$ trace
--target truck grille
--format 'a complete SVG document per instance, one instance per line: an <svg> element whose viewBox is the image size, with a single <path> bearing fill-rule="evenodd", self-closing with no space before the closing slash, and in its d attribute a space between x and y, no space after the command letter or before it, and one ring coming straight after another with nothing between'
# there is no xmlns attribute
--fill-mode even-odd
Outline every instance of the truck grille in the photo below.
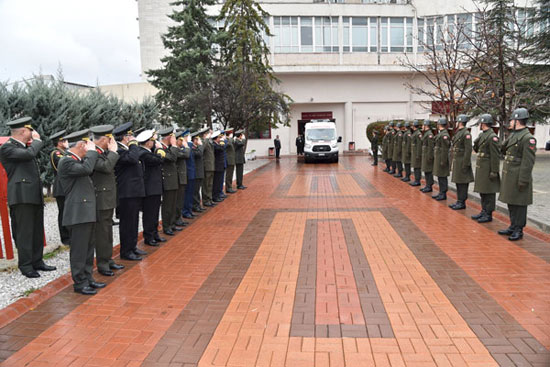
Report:
<svg viewBox="0 0 550 367"><path fill-rule="evenodd" d="M331 150L330 146L328 145L317 145L319 146L314 146L312 149L313 152L327 152Z"/></svg>

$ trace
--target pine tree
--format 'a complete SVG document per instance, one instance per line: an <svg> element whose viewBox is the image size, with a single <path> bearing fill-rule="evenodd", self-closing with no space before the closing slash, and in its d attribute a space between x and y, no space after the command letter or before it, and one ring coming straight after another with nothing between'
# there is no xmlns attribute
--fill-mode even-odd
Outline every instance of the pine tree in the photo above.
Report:
<svg viewBox="0 0 550 367"><path fill-rule="evenodd" d="M275 76L269 62L269 50L264 39L264 35L270 35L269 29L265 21L268 15L257 2L250 0L227 0L222 8L218 19L225 21L224 28L217 40L220 46L219 60L215 68L214 91L214 112L217 120L225 126L230 125L236 129L243 128L248 131L252 127L264 129L275 127L279 124L288 125L291 99L285 94L274 89L280 82Z"/></svg>
<svg viewBox="0 0 550 367"><path fill-rule="evenodd" d="M163 66L159 69L147 71L147 75L151 78L151 83L159 89L156 98L164 117L181 126L189 126L196 127L206 123L211 123L212 108L211 97L211 84L214 54L213 45L214 29L204 7L215 4L213 0L180 0L171 4L178 8L169 16L175 23L162 38L164 46L169 52L167 56L161 59Z"/></svg>

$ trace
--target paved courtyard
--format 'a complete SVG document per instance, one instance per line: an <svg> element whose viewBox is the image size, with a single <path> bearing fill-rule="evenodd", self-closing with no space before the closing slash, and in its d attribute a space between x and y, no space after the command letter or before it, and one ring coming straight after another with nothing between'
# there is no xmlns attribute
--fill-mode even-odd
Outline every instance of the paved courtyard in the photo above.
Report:
<svg viewBox="0 0 550 367"><path fill-rule="evenodd" d="M523 241L513 243L495 233L506 225L501 215L492 223L482 226L468 217L480 210L472 204L466 211L454 212L443 202L436 202L416 189L382 172L382 166L372 168L366 156L341 157L339 165L304 165L291 158L274 161L246 176L247 187L195 220L193 224L156 250L143 247L151 254L138 264L121 261L129 267L114 279L96 276L110 285L91 298L73 293L67 277L58 279L42 296L47 299L37 306L22 299L0 313L0 354L4 366L133 366L156 367L224 366L481 366L550 366L550 236L529 228Z"/></svg>

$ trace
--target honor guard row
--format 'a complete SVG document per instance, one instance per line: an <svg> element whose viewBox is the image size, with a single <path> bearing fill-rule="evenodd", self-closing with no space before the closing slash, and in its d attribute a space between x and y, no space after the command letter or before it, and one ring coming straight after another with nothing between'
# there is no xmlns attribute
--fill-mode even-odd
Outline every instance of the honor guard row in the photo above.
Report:
<svg viewBox="0 0 550 367"><path fill-rule="evenodd" d="M113 216L115 209L120 220L120 259L138 261L148 253L137 247L140 210L142 214L144 243L154 247L167 240L159 235L159 212L162 218L162 232L171 236L188 224L184 219L189 219L224 200L227 193L233 193L233 176L236 171L237 189L244 189L243 180L246 140L243 131L238 130L233 138L233 128L214 132L208 127L193 133L186 129L176 130L172 127L163 128L159 131L141 129L132 132L132 122L118 126L102 125L68 134L64 129L49 137L55 148L49 153L55 177L52 191L58 206L58 225L62 243L70 246L70 264L75 293L94 294L106 285L94 279L92 270L95 251L98 272L105 276L114 276L114 271L125 267L112 259L113 243ZM40 277L39 271L52 271L56 268L46 265L42 259L44 229L42 184L36 157L44 145L39 135L32 127L31 118L27 117L6 123L11 130L11 137L0 149L0 160L8 175L8 204L10 208L12 231L18 252L20 272L27 277Z"/></svg>
<svg viewBox="0 0 550 367"><path fill-rule="evenodd" d="M497 233L508 236L509 240L514 241L522 238L527 216L527 206L532 204L532 171L535 161L536 141L527 128L529 114L526 108L517 108L512 114L508 127L510 133L502 145L492 128L498 127L490 114L482 114L477 121L482 131L474 142L467 126L470 118L466 115L459 115L457 119L457 129L452 138L449 133L447 119L443 117L437 121L437 133L433 133L430 120L425 120L422 124L416 119L412 124L391 122L386 126L382 144L382 157L386 164L384 171L406 182L411 181L411 173L415 176L411 186L420 186L422 171L425 178L425 186L419 190L425 194L433 191L434 175L438 178L439 193L431 197L439 201L447 199L448 175L457 186L457 201L448 206L454 210L465 209L469 184L474 181L474 191L480 194L482 211L471 218L481 223L491 222L496 203L496 193L500 191L499 200L507 204L511 223L510 227ZM376 133L372 142L373 156L377 157L378 139ZM472 149L477 153L475 176L471 164ZM504 156L504 164L500 175L500 157ZM372 165L377 165L376 157Z"/></svg>

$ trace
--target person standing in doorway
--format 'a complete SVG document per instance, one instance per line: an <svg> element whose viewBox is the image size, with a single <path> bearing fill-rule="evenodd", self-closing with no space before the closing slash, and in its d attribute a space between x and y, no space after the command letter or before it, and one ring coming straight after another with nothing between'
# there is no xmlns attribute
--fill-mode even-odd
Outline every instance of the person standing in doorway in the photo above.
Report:
<svg viewBox="0 0 550 367"><path fill-rule="evenodd" d="M281 143L279 137L279 135L278 134L274 140L274 144L276 156L276 159L279 159L280 157Z"/></svg>

